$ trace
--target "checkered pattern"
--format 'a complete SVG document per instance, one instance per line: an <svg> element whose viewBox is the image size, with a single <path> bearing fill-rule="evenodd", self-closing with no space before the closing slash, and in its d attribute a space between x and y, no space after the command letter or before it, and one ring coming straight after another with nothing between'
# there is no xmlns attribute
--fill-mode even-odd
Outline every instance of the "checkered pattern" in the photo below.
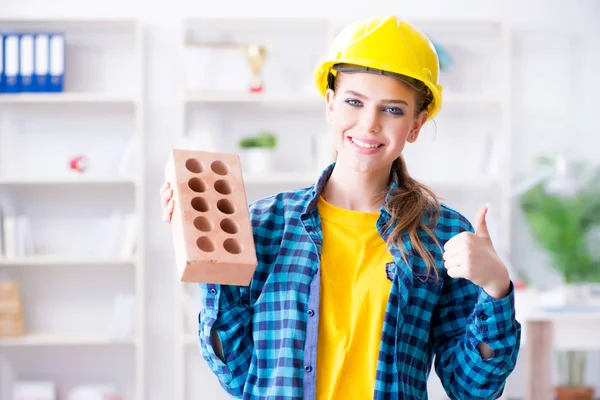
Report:
<svg viewBox="0 0 600 400"><path fill-rule="evenodd" d="M318 197L334 166L330 165L313 187L291 192L285 192L251 203L250 208L254 237L259 264L249 287L200 284L202 309L199 318L199 333L202 355L226 391L236 398L286 400L315 399L317 332L319 313L319 257L322 241L317 205ZM402 399L427 400L427 381L433 363L450 399L495 399L502 394L506 379L515 366L520 344L521 326L515 319L513 287L507 298L495 300L469 281L449 277L445 272L441 253L428 238L422 237L435 256L441 280L427 275L424 262L414 252L406 234L401 237L409 253L408 264L404 262L397 248L391 249L395 262L391 269L382 264L382 274L389 274L393 281L383 327L373 400ZM444 205L435 232L442 245L459 232L474 230L468 219ZM219 335L225 357L225 363L218 358L210 344L210 332L213 327ZM376 226L382 237L386 239L385 225L390 216L383 206ZM494 356L483 360L477 348L480 342L486 342L494 351Z"/></svg>

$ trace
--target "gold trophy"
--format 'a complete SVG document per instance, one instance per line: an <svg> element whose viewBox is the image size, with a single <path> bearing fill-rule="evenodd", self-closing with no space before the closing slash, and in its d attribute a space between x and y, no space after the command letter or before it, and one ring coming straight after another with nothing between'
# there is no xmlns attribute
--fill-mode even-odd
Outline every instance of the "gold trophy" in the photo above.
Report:
<svg viewBox="0 0 600 400"><path fill-rule="evenodd" d="M206 47L229 48L239 48L244 52L251 69L250 92L255 93L259 93L263 91L263 82L261 72L263 66L267 55L267 47L259 45L226 41L210 42L188 40L186 42L186 46L195 47Z"/></svg>
<svg viewBox="0 0 600 400"><path fill-rule="evenodd" d="M250 84L250 91L253 93L258 93L262 92L263 88L263 84L261 72L263 66L266 58L267 52L266 47L253 44L244 44L246 56L252 70L252 74Z"/></svg>

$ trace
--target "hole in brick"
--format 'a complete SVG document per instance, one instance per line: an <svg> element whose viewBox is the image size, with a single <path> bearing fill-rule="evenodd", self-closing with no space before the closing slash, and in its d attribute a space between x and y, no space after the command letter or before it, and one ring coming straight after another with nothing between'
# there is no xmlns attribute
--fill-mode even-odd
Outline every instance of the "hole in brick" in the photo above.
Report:
<svg viewBox="0 0 600 400"><path fill-rule="evenodd" d="M204 232L208 232L212 230L214 228L214 224L207 218L203 216L199 216L201 217L197 217L194 221L194 226L199 230Z"/></svg>
<svg viewBox="0 0 600 400"><path fill-rule="evenodd" d="M217 180L214 185L216 191L221 194L226 195L228 195L232 193L232 186L228 181L224 180Z"/></svg>
<svg viewBox="0 0 600 400"><path fill-rule="evenodd" d="M231 219L227 218L221 221L220 226L223 231L229 234L236 234L239 230L239 225Z"/></svg>
<svg viewBox="0 0 600 400"><path fill-rule="evenodd" d="M188 159L185 164L186 168L191 172L196 173L200 173L204 170L203 166L199 160L195 159L191 158L193 159Z"/></svg>
<svg viewBox="0 0 600 400"><path fill-rule="evenodd" d="M193 178L189 180L188 184L191 190L195 192L199 192L200 193L206 191L207 187L207 186L206 182L199 178Z"/></svg>
<svg viewBox="0 0 600 400"><path fill-rule="evenodd" d="M211 167L212 171L219 175L227 175L229 172L229 166L225 163L221 161L215 161L211 163Z"/></svg>
<svg viewBox="0 0 600 400"><path fill-rule="evenodd" d="M197 211L201 212L205 212L209 210L209 206L207 200L202 197L195 197L191 202L192 207Z"/></svg>
<svg viewBox="0 0 600 400"><path fill-rule="evenodd" d="M228 252L232 254L239 254L243 251L243 247L239 241L239 240L233 238L229 238L224 241L223 246L227 252Z"/></svg>
<svg viewBox="0 0 600 400"><path fill-rule="evenodd" d="M233 214L235 211L235 207L233 203L230 200L226 199L222 199L217 202L217 207L222 213L227 214Z"/></svg>
<svg viewBox="0 0 600 400"><path fill-rule="evenodd" d="M206 236L201 236L197 241L197 245L199 249L205 252L213 252L215 249L215 244L213 240Z"/></svg>

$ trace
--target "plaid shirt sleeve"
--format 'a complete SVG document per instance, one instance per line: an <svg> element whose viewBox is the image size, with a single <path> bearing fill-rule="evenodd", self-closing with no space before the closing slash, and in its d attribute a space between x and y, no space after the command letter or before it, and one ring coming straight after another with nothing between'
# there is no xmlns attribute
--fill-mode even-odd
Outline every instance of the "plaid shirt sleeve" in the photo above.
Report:
<svg viewBox="0 0 600 400"><path fill-rule="evenodd" d="M456 279L447 276L433 322L433 345L436 356L435 369L450 399L495 399L501 396L505 386L505 382L515 366L520 344L521 326L515 318L514 297L514 288L511 281L510 294L501 299L494 299L477 286L469 281L461 278ZM483 359L478 348L483 341L493 350L493 357Z"/></svg>
<svg viewBox="0 0 600 400"><path fill-rule="evenodd" d="M273 222L280 213L280 204L272 198L266 199L249 204L249 210L258 261L258 266L250 286L237 286L213 284L200 284L201 311L199 317L199 333L202 355L219 381L221 386L232 396L236 398L242 398L248 376L255 347L252 328L253 311L251 293L258 282L265 278L265 270L272 262L272 255L278 247L271 245L281 240L275 232L280 228ZM212 328L218 334L222 347L225 363L216 355L215 350L211 343L210 337Z"/></svg>
<svg viewBox="0 0 600 400"><path fill-rule="evenodd" d="M201 309L199 317L199 333L202 355L222 386L232 397L241 398L247 375L253 351L253 343L251 333L251 309L247 302L248 294L248 288L228 285L200 284L201 304ZM214 348L211 344L210 337L212 328L218 334L222 347L225 363L217 356Z"/></svg>

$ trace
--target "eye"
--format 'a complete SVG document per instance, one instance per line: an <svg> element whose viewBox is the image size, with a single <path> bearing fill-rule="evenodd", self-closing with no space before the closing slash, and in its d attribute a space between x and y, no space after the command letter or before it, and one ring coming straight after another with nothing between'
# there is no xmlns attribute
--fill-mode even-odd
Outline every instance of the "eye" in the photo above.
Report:
<svg viewBox="0 0 600 400"><path fill-rule="evenodd" d="M358 100L350 98L345 100L346 103L354 107L358 107L362 105L362 103Z"/></svg>
<svg viewBox="0 0 600 400"><path fill-rule="evenodd" d="M404 111L401 108L397 107L387 107L383 110L386 112L392 115L396 116L400 116L404 115Z"/></svg>

